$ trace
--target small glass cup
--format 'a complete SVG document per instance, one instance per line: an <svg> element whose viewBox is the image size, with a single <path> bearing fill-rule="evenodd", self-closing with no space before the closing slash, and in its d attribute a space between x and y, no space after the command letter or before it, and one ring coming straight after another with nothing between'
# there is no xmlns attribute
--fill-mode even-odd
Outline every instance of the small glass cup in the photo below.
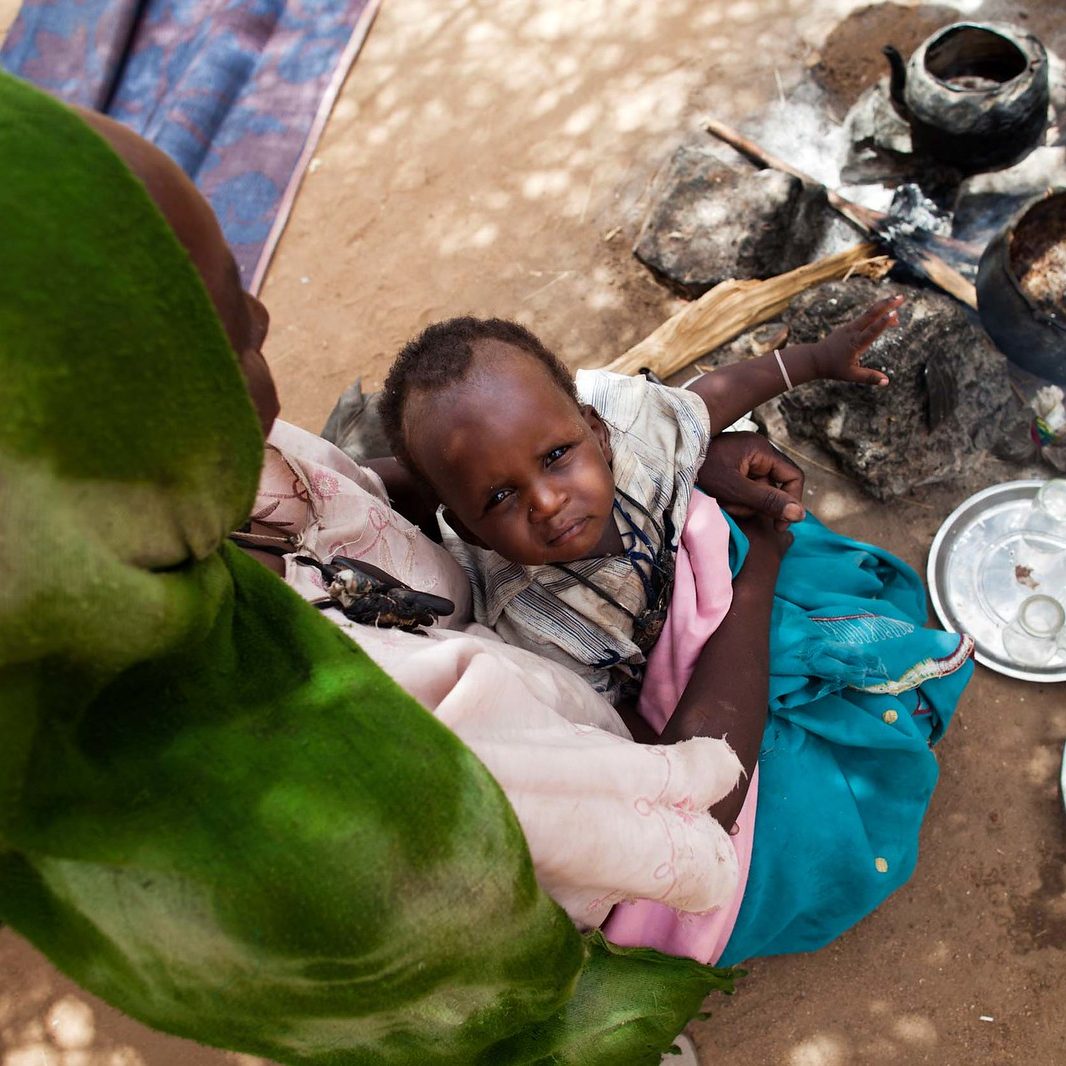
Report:
<svg viewBox="0 0 1066 1066"><path fill-rule="evenodd" d="M1053 597L1038 594L1027 598L1020 604L1016 618L1003 629L1002 638L1005 651L1012 660L1019 665L1037 666L1046 665L1059 649L1066 625L1066 609Z"/></svg>
<svg viewBox="0 0 1066 1066"><path fill-rule="evenodd" d="M1066 539L1066 478L1053 478L1044 482L1038 490L1023 524L1025 533L1037 533L1048 534L1061 539Z"/></svg>

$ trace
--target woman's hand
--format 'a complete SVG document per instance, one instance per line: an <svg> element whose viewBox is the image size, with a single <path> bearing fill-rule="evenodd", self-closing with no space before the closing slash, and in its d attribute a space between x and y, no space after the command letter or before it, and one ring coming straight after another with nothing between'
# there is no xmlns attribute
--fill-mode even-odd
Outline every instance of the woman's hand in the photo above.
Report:
<svg viewBox="0 0 1066 1066"><path fill-rule="evenodd" d="M889 385L891 380L883 372L862 366L859 359L885 330L899 325L898 309L904 301L903 295L896 295L877 302L856 319L834 330L821 341L809 347L814 366L814 376L822 379L837 380L882 387Z"/></svg>
<svg viewBox="0 0 1066 1066"><path fill-rule="evenodd" d="M767 716L769 681L769 630L775 586L781 559L793 540L788 524L805 516L800 501L804 482L803 472L756 433L728 432L713 439L699 477L700 487L733 513L742 516L738 524L749 540L748 558L733 584L733 595L728 613L702 650L678 704L660 739L667 744L697 736L726 738L740 760L745 772L735 788L710 811L726 829L733 825L743 805L756 763Z"/></svg>
<svg viewBox="0 0 1066 1066"><path fill-rule="evenodd" d="M777 530L786 530L790 522L801 520L805 514L802 504L804 473L798 466L782 454L764 436L749 432L725 432L711 440L706 458L698 474L699 487L718 502L734 518L763 515L773 520Z"/></svg>

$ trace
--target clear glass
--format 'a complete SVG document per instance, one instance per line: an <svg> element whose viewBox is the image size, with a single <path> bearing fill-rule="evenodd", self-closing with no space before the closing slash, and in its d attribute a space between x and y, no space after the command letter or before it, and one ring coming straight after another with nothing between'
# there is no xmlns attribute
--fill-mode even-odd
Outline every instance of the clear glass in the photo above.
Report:
<svg viewBox="0 0 1066 1066"><path fill-rule="evenodd" d="M1066 538L1066 478L1055 478L1044 482L1037 493L1024 522L1025 532L1048 534L1060 538ZM1034 540L1032 546L1037 547Z"/></svg>
<svg viewBox="0 0 1066 1066"><path fill-rule="evenodd" d="M1003 646L1008 656L1019 665L1039 666L1048 663L1059 649L1066 625L1066 610L1058 600L1046 595L1034 595L1026 599L1020 604L1016 618L1002 631Z"/></svg>

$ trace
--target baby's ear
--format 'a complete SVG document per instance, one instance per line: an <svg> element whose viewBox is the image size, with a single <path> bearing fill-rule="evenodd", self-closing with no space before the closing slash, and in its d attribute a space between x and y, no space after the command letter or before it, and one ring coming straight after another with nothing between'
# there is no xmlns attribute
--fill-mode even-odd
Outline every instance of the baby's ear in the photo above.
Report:
<svg viewBox="0 0 1066 1066"><path fill-rule="evenodd" d="M586 404L580 406L583 418L592 430L608 465L612 462L613 456L610 440L610 434L606 424L592 405Z"/></svg>
<svg viewBox="0 0 1066 1066"><path fill-rule="evenodd" d="M448 525L464 542L488 550L488 545L470 531L450 508L444 507L442 511L442 516Z"/></svg>

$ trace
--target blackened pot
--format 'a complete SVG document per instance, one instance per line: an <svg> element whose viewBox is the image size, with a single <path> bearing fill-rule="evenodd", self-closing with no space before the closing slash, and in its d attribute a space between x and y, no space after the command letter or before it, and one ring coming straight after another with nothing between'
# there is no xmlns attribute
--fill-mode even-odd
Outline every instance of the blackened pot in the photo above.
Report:
<svg viewBox="0 0 1066 1066"><path fill-rule="evenodd" d="M1024 370L1066 387L1066 321L1035 302L1023 287L1019 272L1015 238L1020 228L1030 228L1050 238L1049 224L1066 218L1066 190L1055 190L1027 204L988 245L980 260L976 283L979 316L985 329L1009 360ZM1066 225L1056 237L1066 246Z"/></svg>
<svg viewBox="0 0 1066 1066"><path fill-rule="evenodd" d="M915 151L969 174L1016 164L1044 139L1049 100L1047 52L1036 37L1006 23L957 23L939 30L919 46L905 66L898 52L890 46L883 49L891 65L890 95L898 111L910 124Z"/></svg>

